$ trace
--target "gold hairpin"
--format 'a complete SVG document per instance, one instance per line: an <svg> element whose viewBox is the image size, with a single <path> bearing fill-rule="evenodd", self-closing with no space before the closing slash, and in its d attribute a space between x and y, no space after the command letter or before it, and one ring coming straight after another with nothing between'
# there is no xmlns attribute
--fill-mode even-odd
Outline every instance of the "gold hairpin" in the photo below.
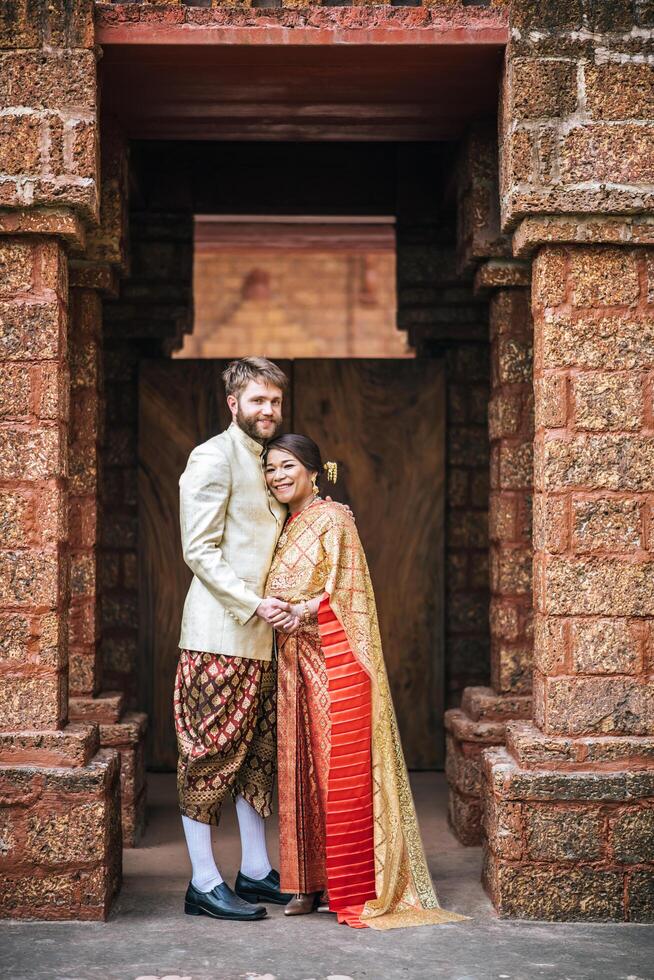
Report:
<svg viewBox="0 0 654 980"><path fill-rule="evenodd" d="M338 470L338 464L332 461L328 461L324 463L323 469L329 482L335 484L337 480Z"/></svg>

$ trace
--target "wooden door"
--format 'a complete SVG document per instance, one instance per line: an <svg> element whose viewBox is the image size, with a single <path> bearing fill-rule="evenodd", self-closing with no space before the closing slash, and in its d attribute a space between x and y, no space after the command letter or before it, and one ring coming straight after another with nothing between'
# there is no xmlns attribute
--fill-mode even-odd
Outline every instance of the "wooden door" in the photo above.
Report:
<svg viewBox="0 0 654 980"><path fill-rule="evenodd" d="M384 651L407 761L411 768L441 768L443 763L443 673L444 382L439 362L427 360L315 360L279 363L293 381L286 407L287 429L308 434L320 445L324 458L339 462L339 480L331 495L352 505L369 562L377 599ZM154 769L174 769L177 757L172 714L172 688L177 659L181 611L191 575L183 561L179 534L178 481L191 449L230 423L220 376L226 362L213 360L163 360L142 363L140 386L139 459L140 528L140 629L142 702L150 717L149 764Z"/></svg>
<svg viewBox="0 0 654 980"><path fill-rule="evenodd" d="M423 359L410 360L324 359L293 362L294 430L311 436L320 446L324 458L339 462L339 478L332 496L351 505L369 563L377 603L384 654L407 762L410 768L441 768L443 764L444 657L443 644L444 412L444 377L439 361Z"/></svg>

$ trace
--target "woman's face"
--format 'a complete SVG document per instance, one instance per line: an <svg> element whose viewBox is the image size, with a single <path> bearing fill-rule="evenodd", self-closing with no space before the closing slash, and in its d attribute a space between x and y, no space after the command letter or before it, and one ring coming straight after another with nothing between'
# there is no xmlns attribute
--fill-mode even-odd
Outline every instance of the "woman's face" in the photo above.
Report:
<svg viewBox="0 0 654 980"><path fill-rule="evenodd" d="M265 468L265 477L268 485L277 500L289 506L292 510L312 495L312 475L298 459L286 450L274 448L268 451Z"/></svg>

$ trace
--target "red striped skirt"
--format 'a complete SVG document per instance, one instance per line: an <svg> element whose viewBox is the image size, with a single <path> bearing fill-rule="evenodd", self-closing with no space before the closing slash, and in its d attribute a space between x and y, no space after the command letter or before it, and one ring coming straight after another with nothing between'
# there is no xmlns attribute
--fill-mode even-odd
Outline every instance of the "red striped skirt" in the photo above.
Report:
<svg viewBox="0 0 654 980"><path fill-rule="evenodd" d="M362 926L359 916L365 902L376 897L374 863L371 748L371 681L353 654L344 631L325 596L318 612L318 630L305 629L290 637L279 636L278 751L280 819L281 884L283 891L298 892L328 891L330 909L338 913L339 920L354 926Z"/></svg>

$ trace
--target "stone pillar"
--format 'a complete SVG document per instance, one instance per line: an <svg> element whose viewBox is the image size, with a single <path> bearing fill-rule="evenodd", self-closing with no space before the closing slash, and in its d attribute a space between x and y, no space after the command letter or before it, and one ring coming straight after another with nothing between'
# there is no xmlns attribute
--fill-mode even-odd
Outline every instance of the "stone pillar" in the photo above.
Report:
<svg viewBox="0 0 654 980"><path fill-rule="evenodd" d="M489 353L487 343L458 343L454 337L442 347L447 374L447 450L446 547L445 555L446 591L446 706L457 704L468 685L487 682L489 665L488 618L489 601L488 530L489 450L487 432Z"/></svg>
<svg viewBox="0 0 654 980"><path fill-rule="evenodd" d="M654 663L651 650L654 584L650 528L654 431L651 400L654 237L650 111L641 93L651 84L651 70L642 57L652 44L651 23L640 6L583 3L575 6L514 0L502 100L502 210L505 229L512 229L514 253L519 259L533 256L532 287L535 404L533 565L534 637L533 722L508 723L506 747L484 753L485 884L500 914L522 918L651 921L654 917Z"/></svg>
<svg viewBox="0 0 654 980"><path fill-rule="evenodd" d="M146 715L126 709L124 691L108 689L104 683L104 662L102 646L102 588L99 556L102 520L101 493L105 414L103 330L103 298L117 298L120 278L128 272L127 228L126 224L128 184L127 143L115 121L102 119L102 182L99 226L90 232L83 258L73 261L71 275L71 426L70 455L71 484L70 511L72 582L70 633L70 719L95 723L99 726L101 747L116 749L121 757L121 800L123 845L135 846L145 826L146 792L144 757Z"/></svg>
<svg viewBox="0 0 654 980"><path fill-rule="evenodd" d="M68 439L77 422L69 416L70 311L67 249L83 249L86 223L92 224L98 217L97 166L96 71L92 2L84 0L73 5L39 2L3 6L0 15L1 180L0 243L0 491L3 534L0 555L0 683L3 709L0 727L0 917L103 919L120 884L119 758L114 751L99 751L98 726L68 722L70 568Z"/></svg>
<svg viewBox="0 0 654 980"><path fill-rule="evenodd" d="M0 598L3 641L0 656L0 682L3 711L0 735L0 820L4 844L0 860L0 917L103 918L120 882L120 826L117 820L119 764L115 752L100 753L95 726L67 723L69 584L67 439L69 427L68 353L68 274L65 250L57 239L35 235L0 238L2 339L0 343L1 402L0 451L3 545L0 555Z"/></svg>
<svg viewBox="0 0 654 980"><path fill-rule="evenodd" d="M445 720L447 732L447 774L450 790L448 813L450 825L462 844L478 844L481 840L481 753L487 746L504 744L507 720L529 717L532 649L531 582L532 547L531 542L532 448L533 432L532 357L532 327L524 269L496 261L479 270L485 286L497 285L490 302L491 384L488 433L490 440L489 548L491 687L473 686L464 689L461 708L448 710ZM509 271L516 285L508 289Z"/></svg>
<svg viewBox="0 0 654 980"><path fill-rule="evenodd" d="M99 727L101 748L115 748L120 755L122 829L124 846L135 846L145 826L146 796L144 757L146 715L126 710L123 692L104 689L101 641L102 592L99 577L99 548L102 518L99 494L102 461L100 450L103 437L105 407L104 402L102 335L102 295L97 289L71 288L71 413L70 472L71 613L69 626L70 680L69 712L72 720L96 723ZM91 281L91 263L73 269L74 276L84 282Z"/></svg>
<svg viewBox="0 0 654 980"><path fill-rule="evenodd" d="M71 321L70 365L71 411L69 449L69 498L71 589L69 628L69 686L73 713L79 700L96 696L102 687L100 651L99 617L96 546L97 542L98 446L101 436L102 412L101 331L101 301L95 290L70 288Z"/></svg>
<svg viewBox="0 0 654 980"><path fill-rule="evenodd" d="M463 142L457 169L457 266L461 275L476 269L475 290L478 297L490 296L491 385L486 440L490 437L489 551L490 614L483 627L490 632L491 687L471 685L462 690L461 705L446 712L447 748L446 771L450 788L448 811L449 824L460 841L471 846L481 842L481 753L487 746L504 744L506 721L529 716L531 671L531 510L533 411L531 376L532 325L529 304L529 266L511 258L510 240L500 231L499 216L498 150L495 126L480 121L471 128Z"/></svg>
<svg viewBox="0 0 654 980"><path fill-rule="evenodd" d="M508 750L490 750L486 756L488 847L485 880L500 913L537 918L626 918L636 921L654 918L654 679L650 637L654 614L654 574L650 520L654 443L651 391L654 249L601 247L541 247L534 262L535 391L536 401L534 536L535 669L534 674L534 722L509 725Z"/></svg>

